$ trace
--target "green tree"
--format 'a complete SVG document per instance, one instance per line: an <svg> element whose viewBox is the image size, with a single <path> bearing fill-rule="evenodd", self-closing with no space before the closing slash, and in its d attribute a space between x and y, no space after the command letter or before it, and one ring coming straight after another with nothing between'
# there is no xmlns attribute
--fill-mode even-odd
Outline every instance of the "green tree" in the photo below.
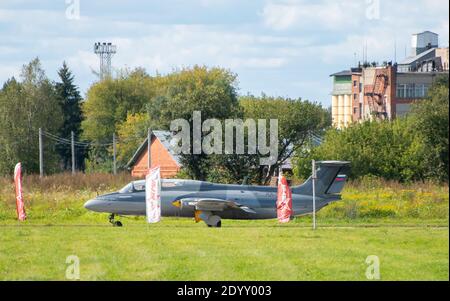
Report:
<svg viewBox="0 0 450 301"><path fill-rule="evenodd" d="M361 124L356 124L342 130L331 129L326 133L324 141L321 145L304 152L304 156L297 156L295 173L297 177L306 178L311 174L311 159L322 160L350 160L352 166L351 177L356 178L370 175L392 180L406 181L427 180L448 181L449 157L448 139L449 135L449 117L448 74L437 78L430 89L427 98L416 102L412 107L412 111L405 117L398 118L394 121L374 122L367 121Z"/></svg>
<svg viewBox="0 0 450 301"><path fill-rule="evenodd" d="M22 81L18 82L13 78L6 82L0 92L0 173L5 174L9 174L13 172L14 167L17 162L22 162L26 172L31 173L39 171L38 133L39 127L48 132L57 133L62 123L62 114L55 88L46 76L37 57L28 64L23 66L21 76ZM48 139L44 139L44 166L47 173L57 171L59 159L55 149L54 143Z"/></svg>
<svg viewBox="0 0 450 301"><path fill-rule="evenodd" d="M266 184L274 174L280 165L286 162L288 158L292 157L294 153L301 154L312 134L319 135L331 124L328 110L321 107L319 104L299 99L290 99L269 97L263 94L261 97L247 96L241 98L240 104L243 109L245 118L251 118L256 120L261 119L269 120L270 119L278 119L278 159L276 163L270 167L267 173L263 173L264 166L259 167L260 182Z"/></svg>
<svg viewBox="0 0 450 301"><path fill-rule="evenodd" d="M214 118L223 121L224 119L231 118L238 116L239 110L237 94L236 75L227 70L219 68L209 68L202 66L195 66L192 68L186 68L171 74L167 76L167 81L162 84L166 87L160 91L165 90L164 94L158 97L154 98L149 109L150 113L155 111L159 112L159 116L152 115L152 118L159 118L160 125L164 128L169 128L171 121L178 119L183 119L189 121L191 132L193 128L193 111L200 111L202 120L210 119ZM208 179L208 174L212 169L211 157L205 154L193 154L192 148L193 144L193 135L191 134L191 154L180 154L180 160L187 174L193 179L204 180ZM202 133L202 141L208 133Z"/></svg>
<svg viewBox="0 0 450 301"><path fill-rule="evenodd" d="M133 114L143 112L145 105L155 94L151 87L151 77L146 74L142 69L137 69L129 73L124 73L115 79L108 79L98 82L91 86L87 93L86 99L83 105L83 110L85 118L82 123L83 137L93 142L102 143L106 141L111 141L113 133L116 131L116 125L124 121L129 113Z"/></svg>
<svg viewBox="0 0 450 301"><path fill-rule="evenodd" d="M90 149L89 156L89 171L102 170L109 169L112 164L111 149L103 145L112 142L113 133L117 133L117 126L126 120L128 114L133 114L145 111L145 106L155 95L155 90L153 89L152 78L142 69L139 68L132 71L124 71L116 78L108 78L92 85L87 93L86 99L82 107L84 118L82 122L82 138L90 141L95 144L103 146L94 146Z"/></svg>
<svg viewBox="0 0 450 301"><path fill-rule="evenodd" d="M128 114L127 118L125 121L118 125L117 129L118 133L117 154L117 159L118 167L121 168L125 166L132 157L138 148L141 144L147 137L149 128L156 130L160 128L156 123L151 121L148 112L143 112L145 113Z"/></svg>
<svg viewBox="0 0 450 301"><path fill-rule="evenodd" d="M448 182L449 174L449 79L448 75L444 75L437 78L429 90L427 99L420 101L413 105L411 116L414 122L414 128L418 135L424 136L428 151L428 155L425 159L428 167L427 176L428 177Z"/></svg>
<svg viewBox="0 0 450 301"><path fill-rule="evenodd" d="M342 160L351 162L351 177L356 178L369 175L387 179L404 181L423 180L425 171L427 167L424 161L427 151L423 136L417 134L413 128L413 121L409 118L399 118L393 121L372 122L368 121L361 124L355 124L343 130L332 129L328 130L321 145L312 149L308 156L295 158L296 163L295 175L301 178L307 178L311 173L311 160Z"/></svg>
<svg viewBox="0 0 450 301"><path fill-rule="evenodd" d="M74 83L74 77L65 62L64 62L62 67L59 69L58 73L60 81L55 84L56 91L63 114L63 123L59 131L59 136L70 139L72 130L74 132L75 140L79 140L81 133L81 122L83 119L81 108L81 104L82 98L77 86ZM69 145L59 145L58 149L63 165L64 170L71 169L71 150ZM76 148L76 160L78 167L82 169L83 167L86 152L84 148Z"/></svg>
<svg viewBox="0 0 450 301"><path fill-rule="evenodd" d="M193 154L193 141L191 140L191 154L181 154L180 158L185 174L192 178L200 180L220 180L230 182L240 182L246 177L255 182L267 182L278 166L291 156L293 152L301 148L311 133L319 133L330 124L329 112L317 104L306 101L277 98L247 96L238 101L236 75L228 70L217 68L208 68L204 66L196 66L175 71L167 75L150 77L143 70L139 69L131 73L125 73L116 79L108 79L95 84L89 89L83 109L86 117L82 124L84 137L98 143L107 143L114 132L118 133L119 139L118 151L120 166L127 162L136 148L146 136L147 127L168 130L172 121L178 119L186 119L193 131L193 111L200 111L202 120L215 119L222 121L235 118L278 119L280 127L279 152L279 161L272 166L269 173L262 173L263 167L259 165L259 155L219 155ZM91 150L90 161L92 166L110 165L111 150L95 148ZM202 132L202 141L208 133ZM103 156L103 162L99 162ZM191 139L195 136L191 134Z"/></svg>

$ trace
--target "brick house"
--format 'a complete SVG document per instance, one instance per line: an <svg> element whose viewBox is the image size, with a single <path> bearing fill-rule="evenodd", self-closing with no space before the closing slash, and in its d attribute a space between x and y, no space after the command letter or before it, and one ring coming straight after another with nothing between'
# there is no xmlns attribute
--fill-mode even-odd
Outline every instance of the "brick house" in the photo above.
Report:
<svg viewBox="0 0 450 301"><path fill-rule="evenodd" d="M151 139L151 163L152 167L156 166L160 166L161 170L161 178L171 178L175 176L181 168L181 166L178 155L173 152L170 142L172 135L169 131L153 131ZM143 178L148 170L148 139L146 139L139 147L126 166L131 172L131 176L139 178Z"/></svg>

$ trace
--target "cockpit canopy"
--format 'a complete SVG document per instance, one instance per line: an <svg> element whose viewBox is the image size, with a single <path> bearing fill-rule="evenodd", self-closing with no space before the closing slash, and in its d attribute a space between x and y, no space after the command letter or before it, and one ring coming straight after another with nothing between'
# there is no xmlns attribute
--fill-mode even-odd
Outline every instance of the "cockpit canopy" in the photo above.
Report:
<svg viewBox="0 0 450 301"><path fill-rule="evenodd" d="M141 192L145 191L145 180L137 180L139 181L134 181L129 183L121 189L120 188L119 193L126 193ZM161 183L162 188L175 187L186 185L188 182L193 183L198 182L196 181L185 180L175 179L163 179L162 178Z"/></svg>
<svg viewBox="0 0 450 301"><path fill-rule="evenodd" d="M132 182L131 182L121 189L120 188L119 193L125 193L140 192L145 191L145 181L134 181Z"/></svg>

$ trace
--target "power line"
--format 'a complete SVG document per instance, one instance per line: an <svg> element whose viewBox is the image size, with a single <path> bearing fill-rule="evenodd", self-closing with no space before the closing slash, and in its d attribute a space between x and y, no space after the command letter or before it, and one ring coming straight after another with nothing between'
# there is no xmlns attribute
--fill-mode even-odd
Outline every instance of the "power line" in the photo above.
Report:
<svg viewBox="0 0 450 301"><path fill-rule="evenodd" d="M81 141L75 141L73 132L72 131L70 139L53 134L49 132L43 130L39 127L39 156L40 172L40 176L43 177L44 173L43 162L44 164L44 146L43 137L52 141L59 147L66 147L71 149L72 161L72 173L75 174L75 147L79 148L84 149L91 147L111 147L113 154L113 174L117 173L117 143L140 142L146 138L138 135L138 134L118 140L115 134L112 135L112 142L110 143L85 142Z"/></svg>
<svg viewBox="0 0 450 301"><path fill-rule="evenodd" d="M60 144L71 145L72 145L72 143L71 139L64 138L48 132L46 131L42 131L42 134L48 138ZM89 147L93 146L98 147L109 147L114 145L114 142L110 143L102 143L90 142L74 141L74 145L78 147ZM119 139L116 138L116 143L118 143L139 142L140 140L144 141L145 137L138 136L135 136L131 137Z"/></svg>
<svg viewBox="0 0 450 301"><path fill-rule="evenodd" d="M70 144L71 144L71 140L57 136L47 132L43 131L43 134L48 137L51 138L52 138L63 143ZM89 143L81 142L74 142L75 144L85 146L85 145L89 145Z"/></svg>
<svg viewBox="0 0 450 301"><path fill-rule="evenodd" d="M63 144L72 145L72 143L71 139L63 138L45 131L42 131L43 134L47 137ZM88 142L74 141L74 145L82 147L97 146L104 147L111 146L114 144L112 143L95 143Z"/></svg>
<svg viewBox="0 0 450 301"><path fill-rule="evenodd" d="M63 145L67 147L71 147L71 143L69 142L64 141L50 136L48 136L44 134L45 137L55 142L59 145ZM79 148L87 148L90 146L88 145L75 145Z"/></svg>
<svg viewBox="0 0 450 301"><path fill-rule="evenodd" d="M76 174L75 149L76 147L80 148L99 147L113 147L113 173L116 174L117 173L116 166L116 144L117 142L115 134L112 137L112 143L101 143L89 142L75 141L74 134L72 130L70 139L64 138L43 130L39 127L39 156L40 172L40 176L43 177L44 173L43 166L44 160L43 151L44 153L43 140L44 135L48 139L54 142L58 147L63 146L67 148L70 147L71 151L72 167L72 174Z"/></svg>

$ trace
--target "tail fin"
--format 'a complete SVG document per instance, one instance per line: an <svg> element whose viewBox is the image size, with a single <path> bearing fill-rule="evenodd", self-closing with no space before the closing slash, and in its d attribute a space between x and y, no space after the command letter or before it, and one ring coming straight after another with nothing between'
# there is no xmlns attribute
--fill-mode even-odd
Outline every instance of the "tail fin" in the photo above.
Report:
<svg viewBox="0 0 450 301"><path fill-rule="evenodd" d="M316 195L339 194L342 190L344 186L348 174L350 170L350 162L342 161L320 161L316 162L319 167L317 171L317 178L315 183L316 187ZM310 177L306 182L299 186L293 187L292 192L296 194L312 195L312 178Z"/></svg>

